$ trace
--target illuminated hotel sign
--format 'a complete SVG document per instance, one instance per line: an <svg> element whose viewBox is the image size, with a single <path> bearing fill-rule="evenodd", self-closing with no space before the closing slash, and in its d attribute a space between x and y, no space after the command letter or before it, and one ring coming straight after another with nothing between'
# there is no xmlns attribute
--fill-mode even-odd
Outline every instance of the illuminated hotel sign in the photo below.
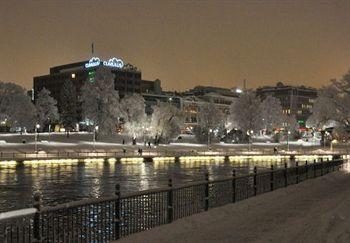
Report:
<svg viewBox="0 0 350 243"><path fill-rule="evenodd" d="M85 68L89 68L98 66L102 63L104 66L120 68L123 68L124 64L122 60L118 58L113 57L107 61L103 61L103 62L97 57L92 57L89 61L89 62L85 64Z"/></svg>

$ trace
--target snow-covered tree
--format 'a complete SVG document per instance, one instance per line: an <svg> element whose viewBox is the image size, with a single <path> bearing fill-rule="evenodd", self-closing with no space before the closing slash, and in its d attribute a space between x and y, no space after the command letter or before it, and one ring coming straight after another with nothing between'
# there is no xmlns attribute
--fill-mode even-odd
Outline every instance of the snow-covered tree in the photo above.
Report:
<svg viewBox="0 0 350 243"><path fill-rule="evenodd" d="M124 129L125 131L130 137L135 138L139 137L144 135L146 127L146 120L145 105L145 101L143 97L139 94L131 94L133 95L128 95L123 98L120 103L121 107L121 115L124 120Z"/></svg>
<svg viewBox="0 0 350 243"><path fill-rule="evenodd" d="M327 97L330 102L335 108L337 115L335 116L335 120L342 124L346 126L350 125L350 69L341 79L335 80L337 79L331 80L331 84L329 86L325 87L321 90L323 96Z"/></svg>
<svg viewBox="0 0 350 243"><path fill-rule="evenodd" d="M12 83L8 83L0 82L0 121L5 122L7 126L12 127L17 127L22 128L33 129L35 124L36 116L36 109L32 103L30 98L26 93L25 89L18 85Z"/></svg>
<svg viewBox="0 0 350 243"><path fill-rule="evenodd" d="M116 127L120 113L119 95L117 90L115 90L114 81L114 74L108 69L104 67L99 67L96 71L95 75L94 82L88 82L87 80L82 88L82 108L84 117L91 122L94 126L98 126L98 132L102 135L108 135L116 133Z"/></svg>
<svg viewBox="0 0 350 243"><path fill-rule="evenodd" d="M181 130L181 126L183 125L183 115L180 110L168 103L161 102L156 105L152 107L153 111L151 118L149 129L150 131L150 136L154 138L154 139L157 144L160 140L164 140L166 142L180 134Z"/></svg>
<svg viewBox="0 0 350 243"><path fill-rule="evenodd" d="M295 116L293 115L285 115L283 116L283 120L282 124L285 130L286 131L290 131L291 133L296 132L299 127L299 125Z"/></svg>
<svg viewBox="0 0 350 243"><path fill-rule="evenodd" d="M77 95L76 88L72 82L71 80L67 79L64 83L62 89L60 93L60 118L62 123L66 128L70 129L74 128L76 123L78 123L80 118L78 112L78 100Z"/></svg>
<svg viewBox="0 0 350 243"><path fill-rule="evenodd" d="M260 110L261 114L261 119L263 127L268 131L271 132L274 128L281 127L283 120L284 116L280 100L276 98L271 96L267 96L262 102L259 107L258 109Z"/></svg>
<svg viewBox="0 0 350 243"><path fill-rule="evenodd" d="M57 106L57 101L50 95L50 91L45 88L43 88L38 94L35 104L37 111L38 118L38 122L41 126L42 128L58 120L59 116Z"/></svg>
<svg viewBox="0 0 350 243"><path fill-rule="evenodd" d="M209 102L211 103L205 103L200 106L199 120L199 124L196 128L195 126L194 132L198 141L203 142L207 142L208 140L208 136L212 137L212 134L218 134L219 130L223 130L225 124L224 115L221 110L217 108L213 102Z"/></svg>
<svg viewBox="0 0 350 243"><path fill-rule="evenodd" d="M315 101L313 105L312 111L312 115L308 118L307 122L307 126L311 127L322 128L328 124L332 121L336 120L338 116L337 111L337 109L333 101L322 92L319 92L319 96L318 97Z"/></svg>
<svg viewBox="0 0 350 243"><path fill-rule="evenodd" d="M252 131L256 132L263 128L262 123L262 118L261 113L259 109L261 103L260 98L256 97L255 92L251 91L246 91L238 98L231 104L230 114L230 118L229 118L231 122L233 127L240 129L244 134L248 131Z"/></svg>

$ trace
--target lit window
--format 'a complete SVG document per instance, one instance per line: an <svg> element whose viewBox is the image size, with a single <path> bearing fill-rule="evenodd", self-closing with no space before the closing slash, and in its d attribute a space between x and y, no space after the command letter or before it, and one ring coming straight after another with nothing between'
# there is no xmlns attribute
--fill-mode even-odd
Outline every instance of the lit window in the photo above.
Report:
<svg viewBox="0 0 350 243"><path fill-rule="evenodd" d="M75 73L72 73L71 76L73 78L77 77L76 76Z"/></svg>

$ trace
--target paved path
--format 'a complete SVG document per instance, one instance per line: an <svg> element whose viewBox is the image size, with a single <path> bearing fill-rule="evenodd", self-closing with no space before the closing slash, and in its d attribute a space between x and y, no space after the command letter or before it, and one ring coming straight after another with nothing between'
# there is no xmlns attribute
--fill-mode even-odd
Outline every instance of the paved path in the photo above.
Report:
<svg viewBox="0 0 350 243"><path fill-rule="evenodd" d="M171 224L161 226L151 230L132 235L117 242L172 242L176 243L181 242L303 242L350 242L350 175L343 172L336 172L325 176L303 182L303 183L252 198L235 204L231 204L189 217L178 220Z"/></svg>

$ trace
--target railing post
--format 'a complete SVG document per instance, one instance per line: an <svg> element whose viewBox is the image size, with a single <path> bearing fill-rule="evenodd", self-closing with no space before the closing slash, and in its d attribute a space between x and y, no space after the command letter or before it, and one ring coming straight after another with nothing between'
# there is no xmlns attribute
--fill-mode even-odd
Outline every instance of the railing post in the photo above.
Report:
<svg viewBox="0 0 350 243"><path fill-rule="evenodd" d="M308 179L308 161L306 161L305 164L306 175L306 179Z"/></svg>
<svg viewBox="0 0 350 243"><path fill-rule="evenodd" d="M209 173L207 172L206 171L205 176L206 183L205 187L206 185L205 190L205 211L208 211L209 207Z"/></svg>
<svg viewBox="0 0 350 243"><path fill-rule="evenodd" d="M287 170L287 164L285 161L284 168L285 168L284 171L284 175L285 187L289 186L288 185Z"/></svg>
<svg viewBox="0 0 350 243"><path fill-rule="evenodd" d="M275 166L271 165L270 180L270 188L272 192L274 189L274 167Z"/></svg>
<svg viewBox="0 0 350 243"><path fill-rule="evenodd" d="M234 168L232 171L232 178L233 176L232 183L232 202L235 203L236 201L236 172Z"/></svg>
<svg viewBox="0 0 350 243"><path fill-rule="evenodd" d="M296 169L295 167L296 171L296 184L300 183L299 182L299 164L300 163L296 162Z"/></svg>
<svg viewBox="0 0 350 243"><path fill-rule="evenodd" d="M173 220L173 189L172 180L170 177L168 180L168 188L169 186L168 195L167 212L168 216L167 218L168 223L171 223Z"/></svg>
<svg viewBox="0 0 350 243"><path fill-rule="evenodd" d="M33 223L33 238L34 236L33 242L38 243L42 242L40 222L41 220L41 195L39 192L35 192L34 197L34 201L33 205L37 210L37 211L34 216Z"/></svg>
<svg viewBox="0 0 350 243"><path fill-rule="evenodd" d="M327 167L327 173L331 172L330 171L330 167L329 169L330 165L329 158L327 158L326 162L327 160L327 162L326 166L327 164L326 169Z"/></svg>
<svg viewBox="0 0 350 243"><path fill-rule="evenodd" d="M115 213L114 224L115 240L120 239L120 196L121 198L120 186L121 185L117 184L115 186L115 195L117 198L115 202Z"/></svg>
<svg viewBox="0 0 350 243"><path fill-rule="evenodd" d="M254 196L258 195L257 194L257 168L258 167L254 166Z"/></svg>
<svg viewBox="0 0 350 243"><path fill-rule="evenodd" d="M324 165L323 158L319 159L321 160L321 176L323 176L323 175L324 171L323 173Z"/></svg>
<svg viewBox="0 0 350 243"><path fill-rule="evenodd" d="M315 179L317 175L316 170L316 159L314 159L313 167L314 173L314 177Z"/></svg>

